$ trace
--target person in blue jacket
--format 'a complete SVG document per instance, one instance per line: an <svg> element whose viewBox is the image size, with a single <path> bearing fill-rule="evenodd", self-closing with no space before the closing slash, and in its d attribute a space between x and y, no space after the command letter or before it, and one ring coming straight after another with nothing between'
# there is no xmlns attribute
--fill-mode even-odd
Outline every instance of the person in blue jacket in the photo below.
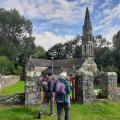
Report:
<svg viewBox="0 0 120 120"><path fill-rule="evenodd" d="M70 96L69 95L71 91L70 85L68 81L67 80L67 73L63 71L59 76L59 78L56 82L54 87L54 91L56 95L56 100L57 108L57 112L58 120L62 120L62 114L64 108L65 114L65 120L70 120L70 103L68 102L70 102L69 98Z"/></svg>

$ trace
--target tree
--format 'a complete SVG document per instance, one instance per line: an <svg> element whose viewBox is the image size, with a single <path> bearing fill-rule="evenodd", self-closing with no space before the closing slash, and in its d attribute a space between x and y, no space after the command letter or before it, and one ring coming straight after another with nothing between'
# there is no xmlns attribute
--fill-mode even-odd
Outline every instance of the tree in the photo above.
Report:
<svg viewBox="0 0 120 120"><path fill-rule="evenodd" d="M62 43L59 43L55 45L48 50L46 54L49 59L51 59L52 55L54 58L55 59L60 59L65 58L64 53L64 45L63 47Z"/></svg>
<svg viewBox="0 0 120 120"><path fill-rule="evenodd" d="M28 61L30 56L33 54L35 54L35 51L36 47L34 43L35 38L33 37L29 37L27 38L26 36L24 39L23 37L23 42L21 44L21 51L19 57L18 55L19 61L18 60L19 64L21 64L24 68L27 61Z"/></svg>
<svg viewBox="0 0 120 120"><path fill-rule="evenodd" d="M75 51L73 55L74 58L81 58L82 56L82 50L81 45L76 45L75 49L73 50Z"/></svg>
<svg viewBox="0 0 120 120"><path fill-rule="evenodd" d="M9 59L14 61L16 64L16 59L20 58L19 59L19 62L17 62L20 66L22 65L24 67L28 59L31 54L35 53L35 49L34 38L32 36L32 22L24 17L20 15L18 11L14 9L12 10L8 10L0 9L0 55L4 55L8 57Z"/></svg>
<svg viewBox="0 0 120 120"><path fill-rule="evenodd" d="M118 80L120 83L120 29L113 37L113 44L114 48L113 51L114 65L118 70L117 74L118 72Z"/></svg>
<svg viewBox="0 0 120 120"><path fill-rule="evenodd" d="M97 45L95 46L100 48L105 46L106 47L111 44L111 43L104 38L103 37L102 35L97 35L96 37L95 35L94 42L94 43Z"/></svg>
<svg viewBox="0 0 120 120"><path fill-rule="evenodd" d="M104 67L104 71L107 72L118 72L118 69L113 65L108 65L105 69Z"/></svg>
<svg viewBox="0 0 120 120"><path fill-rule="evenodd" d="M99 69L103 68L103 69L110 65L110 62L112 66L113 64L113 59L111 57L112 51L109 47L109 46L111 43L104 38L103 37L102 35L97 35L96 37L95 35L94 43L96 44L95 51L95 62L96 62Z"/></svg>
<svg viewBox="0 0 120 120"><path fill-rule="evenodd" d="M103 65L105 64L104 61L107 61L105 60L108 52L105 51L109 51L109 48L107 47L96 47L95 52L95 61L99 69L103 68L107 65Z"/></svg>
<svg viewBox="0 0 120 120"><path fill-rule="evenodd" d="M116 33L113 37L113 44L116 49L119 48L120 48L120 31L118 31L117 34Z"/></svg>
<svg viewBox="0 0 120 120"><path fill-rule="evenodd" d="M81 47L78 47L80 42L81 42L81 36L77 35L78 36L74 36L76 37L72 40L65 43L64 45L65 51L64 49L66 58L73 57L79 57L75 55L77 53L81 50L79 48Z"/></svg>
<svg viewBox="0 0 120 120"><path fill-rule="evenodd" d="M74 39L63 44L61 43L59 43L50 48L47 52L47 56L50 60L51 56L52 55L50 54L55 53L54 58L57 59L63 59L71 57L78 57L80 56L81 52L80 53L78 56L75 54L82 50L79 49L81 48L77 46L80 46L78 44L81 40L81 36L79 36L77 35Z"/></svg>
<svg viewBox="0 0 120 120"><path fill-rule="evenodd" d="M5 39L1 39L0 37L0 55L2 55L6 56L10 59L12 59L16 57L18 53L18 52L17 48L11 40Z"/></svg>
<svg viewBox="0 0 120 120"><path fill-rule="evenodd" d="M0 56L0 73L3 75L12 74L15 68L14 67L13 61L12 63L6 56Z"/></svg>
<svg viewBox="0 0 120 120"><path fill-rule="evenodd" d="M46 58L46 53L45 49L41 46L37 46L35 52L36 55L37 53L37 57L40 58Z"/></svg>

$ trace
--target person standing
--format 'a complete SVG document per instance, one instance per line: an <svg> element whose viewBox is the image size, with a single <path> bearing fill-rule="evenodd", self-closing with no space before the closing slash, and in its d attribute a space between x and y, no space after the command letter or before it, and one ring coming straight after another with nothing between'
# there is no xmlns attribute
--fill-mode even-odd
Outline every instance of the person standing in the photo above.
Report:
<svg viewBox="0 0 120 120"><path fill-rule="evenodd" d="M70 120L70 108L69 103L70 105L69 101L70 103L69 99L69 95L71 91L70 86L70 85L67 80L67 73L66 72L62 72L59 77L59 78L55 83L54 87L54 91L56 95L56 99L57 109L58 120L62 120L62 113L64 108L65 114L65 120Z"/></svg>
<svg viewBox="0 0 120 120"><path fill-rule="evenodd" d="M72 84L72 101L75 101L75 76L71 74L70 73L69 79Z"/></svg>
<svg viewBox="0 0 120 120"><path fill-rule="evenodd" d="M54 80L52 76L52 74L50 71L47 75L47 79L46 77L45 82L44 80L42 84L44 93L43 103L41 107L41 111L38 116L40 117L38 118L41 118L41 114L42 116L43 112L44 114L47 107L49 104L50 102L50 116L53 116L54 114L54 95L53 90L54 84Z"/></svg>

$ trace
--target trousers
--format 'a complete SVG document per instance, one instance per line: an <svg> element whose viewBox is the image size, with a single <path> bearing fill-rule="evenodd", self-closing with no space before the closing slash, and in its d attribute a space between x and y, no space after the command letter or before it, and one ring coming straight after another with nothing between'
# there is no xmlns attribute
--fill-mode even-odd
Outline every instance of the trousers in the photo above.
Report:
<svg viewBox="0 0 120 120"><path fill-rule="evenodd" d="M70 108L69 103L61 103L57 102L57 110L58 120L62 120L62 115L64 109L65 115L64 120L70 120Z"/></svg>

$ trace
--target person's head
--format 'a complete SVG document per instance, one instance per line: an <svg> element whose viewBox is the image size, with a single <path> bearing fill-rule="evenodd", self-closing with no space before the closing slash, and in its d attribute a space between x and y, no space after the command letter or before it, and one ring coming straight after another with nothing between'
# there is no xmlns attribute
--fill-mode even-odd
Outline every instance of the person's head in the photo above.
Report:
<svg viewBox="0 0 120 120"><path fill-rule="evenodd" d="M52 77L52 72L48 72L47 75L48 78Z"/></svg>
<svg viewBox="0 0 120 120"><path fill-rule="evenodd" d="M60 78L67 79L67 72L62 72L59 76Z"/></svg>

